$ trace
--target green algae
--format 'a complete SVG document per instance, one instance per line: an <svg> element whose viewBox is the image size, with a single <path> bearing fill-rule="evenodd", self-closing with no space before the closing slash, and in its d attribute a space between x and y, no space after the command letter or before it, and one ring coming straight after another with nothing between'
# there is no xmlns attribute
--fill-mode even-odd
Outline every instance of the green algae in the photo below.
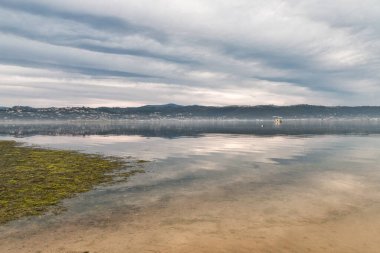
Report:
<svg viewBox="0 0 380 253"><path fill-rule="evenodd" d="M23 146L16 142L12 141L0 141L0 224L26 216L39 215L49 211L59 210L59 205L62 199L71 197L78 193L85 192L91 190L94 186L105 183L109 183L123 180L137 173L144 171L140 168L127 171L121 170L127 167L134 167L131 162L127 163L119 158L79 153L75 151L53 150L34 147ZM136 164L141 162L137 161Z"/></svg>
<svg viewBox="0 0 380 253"><path fill-rule="evenodd" d="M138 160L135 162L140 163L146 163L150 161L145 160Z"/></svg>

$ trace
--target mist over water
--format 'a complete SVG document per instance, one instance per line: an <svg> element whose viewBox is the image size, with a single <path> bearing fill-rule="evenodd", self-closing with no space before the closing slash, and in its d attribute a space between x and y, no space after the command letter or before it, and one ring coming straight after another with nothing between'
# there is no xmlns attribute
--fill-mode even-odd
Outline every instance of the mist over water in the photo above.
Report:
<svg viewBox="0 0 380 253"><path fill-rule="evenodd" d="M270 121L133 122L93 123L0 124L0 139L21 141L28 145L65 149L150 160L146 168L146 173L136 175L127 182L109 186L102 186L63 202L68 210L58 215L49 214L18 220L0 227L0 252L227 252L378 252L380 229L380 123L370 120L322 122L321 120L285 122L277 127Z"/></svg>
<svg viewBox="0 0 380 253"><path fill-rule="evenodd" d="M66 135L75 136L100 135L104 136L127 135L137 135L147 137L156 137L171 138L187 136L195 136L205 134L239 134L262 135L291 135L336 134L340 135L345 134L380 134L380 119L374 118L366 118L346 119L342 118L340 119L286 119L280 125L274 124L274 120L240 120L232 119L228 120L194 119L134 120L114 120L106 121L99 120L53 121L0 121L0 135L6 136L23 137L37 135Z"/></svg>

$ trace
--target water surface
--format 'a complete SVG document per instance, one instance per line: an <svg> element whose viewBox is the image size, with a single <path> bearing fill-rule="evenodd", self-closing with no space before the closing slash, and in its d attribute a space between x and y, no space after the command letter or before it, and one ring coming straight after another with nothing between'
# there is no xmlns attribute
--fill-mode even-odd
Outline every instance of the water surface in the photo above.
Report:
<svg viewBox="0 0 380 253"><path fill-rule="evenodd" d="M186 123L174 124L153 123L145 124L49 124L7 124L0 127L1 139L13 139L30 144L53 148L78 150L90 153L97 153L150 160L145 173L137 175L127 182L111 186L102 186L63 203L68 210L58 215L47 214L40 217L32 217L12 222L0 228L0 252L237 252L379 252L380 222L380 143L379 126L377 122L349 122L327 123L318 121L319 125L311 122L274 126L269 122Z"/></svg>

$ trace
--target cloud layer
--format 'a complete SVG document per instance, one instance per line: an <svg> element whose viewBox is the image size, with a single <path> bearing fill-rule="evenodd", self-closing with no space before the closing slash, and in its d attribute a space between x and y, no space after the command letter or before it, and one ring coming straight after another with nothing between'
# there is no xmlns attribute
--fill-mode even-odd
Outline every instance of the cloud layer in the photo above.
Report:
<svg viewBox="0 0 380 253"><path fill-rule="evenodd" d="M297 104L301 103L335 105L379 105L380 86L380 4L375 0L342 0L321 2L316 0L297 1L293 0L199 0L186 1L153 0L61 1L35 0L1 0L0 5L0 105L63 106L130 106L167 103L216 105L243 104L247 105L264 104Z"/></svg>

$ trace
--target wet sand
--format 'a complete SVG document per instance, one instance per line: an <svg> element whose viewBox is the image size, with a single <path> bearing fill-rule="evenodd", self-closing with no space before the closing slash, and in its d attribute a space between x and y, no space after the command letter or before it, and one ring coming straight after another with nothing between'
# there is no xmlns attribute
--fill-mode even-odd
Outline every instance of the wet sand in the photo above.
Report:
<svg viewBox="0 0 380 253"><path fill-rule="evenodd" d="M380 222L380 202L374 204L373 200L375 196L371 196L371 203L364 198L366 188L359 189L351 187L353 182L349 180L338 182L339 191L331 192L331 187L314 184L312 189L301 192L294 186L280 186L276 188L265 186L252 192L256 185L232 185L228 188L220 189L205 194L179 197L155 204L145 208L131 211L107 212L71 221L66 224L59 224L43 229L36 227L12 233L0 239L1 248L0 252L116 252L181 252L185 253L196 252L325 252L343 253L358 252L379 252ZM321 192L326 197L320 200Z"/></svg>

